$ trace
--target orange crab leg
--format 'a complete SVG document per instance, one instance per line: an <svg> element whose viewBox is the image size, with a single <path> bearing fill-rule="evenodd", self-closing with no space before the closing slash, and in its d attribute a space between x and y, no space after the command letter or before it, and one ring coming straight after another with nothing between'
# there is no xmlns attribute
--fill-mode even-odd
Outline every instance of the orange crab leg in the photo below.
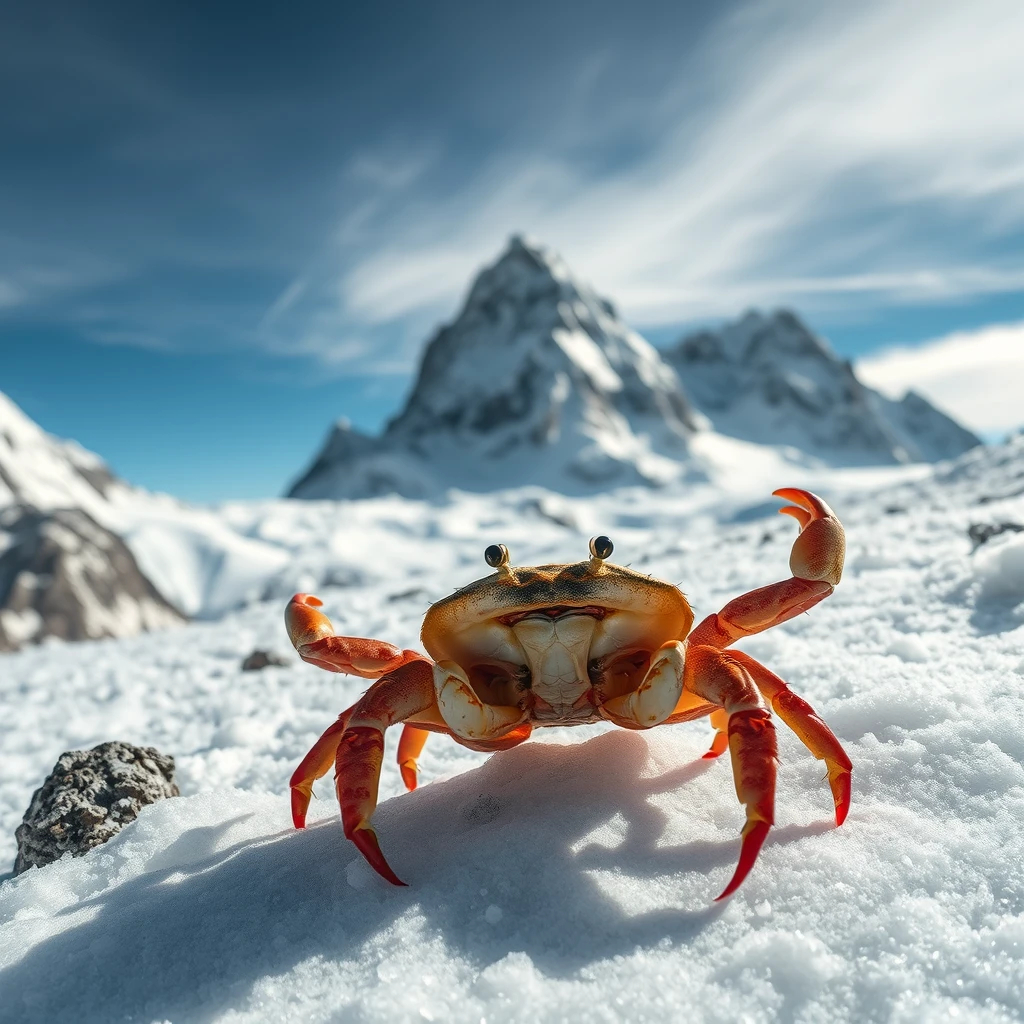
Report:
<svg viewBox="0 0 1024 1024"><path fill-rule="evenodd" d="M328 617L318 610L323 603L313 595L299 593L294 595L286 607L285 620L290 640L302 659L309 663L331 671L375 679L413 660L422 659L423 655L411 650L404 650L383 641L336 635Z"/></svg>
<svg viewBox="0 0 1024 1024"><path fill-rule="evenodd" d="M710 717L710 723L716 730L710 750L703 755L703 759L713 759L718 757L729 748L728 729L728 714L722 709L713 711Z"/></svg>
<svg viewBox="0 0 1024 1024"><path fill-rule="evenodd" d="M392 884L403 885L386 862L370 822L376 805L383 746L383 732L389 726L435 707L432 663L421 657L404 664L380 679L320 737L291 779L293 816L296 827L302 828L314 779L326 773L333 758L336 766L336 788L345 836L352 841L375 870Z"/></svg>
<svg viewBox="0 0 1024 1024"><path fill-rule="evenodd" d="M429 731L407 724L403 729L398 747L397 758L402 778L407 790L412 791L417 788L418 759L424 748L429 735Z"/></svg>
<svg viewBox="0 0 1024 1024"><path fill-rule="evenodd" d="M830 787L834 798L837 827L843 824L850 808L852 763L836 737L811 706L791 690L781 678L744 652L734 651L730 655L747 669L761 693L770 701L773 710L796 734L815 758L826 762Z"/></svg>
<svg viewBox="0 0 1024 1024"><path fill-rule="evenodd" d="M831 594L841 577L845 552L845 535L841 524L827 504L811 492L794 488L783 488L772 493L796 504L778 510L797 519L802 529L794 544L790 559L792 578L750 592L730 602L719 612L702 621L688 637L691 644L725 648L741 637L760 632L806 611Z"/></svg>
<svg viewBox="0 0 1024 1024"><path fill-rule="evenodd" d="M741 849L736 869L730 881L717 899L721 900L732 894L744 880L755 862L774 819L774 801L777 755L776 733L768 710L748 671L730 655L707 646L688 649L684 680L687 690L721 708L727 715L727 732L737 797L746 810L746 822L741 834Z"/></svg>

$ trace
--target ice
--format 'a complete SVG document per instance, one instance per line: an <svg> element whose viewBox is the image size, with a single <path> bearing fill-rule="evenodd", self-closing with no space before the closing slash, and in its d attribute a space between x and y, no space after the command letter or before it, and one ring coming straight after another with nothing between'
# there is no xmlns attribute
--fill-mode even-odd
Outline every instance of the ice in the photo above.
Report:
<svg viewBox="0 0 1024 1024"><path fill-rule="evenodd" d="M705 722L640 733L600 726L545 731L521 747L488 757L433 736L423 755L420 789L405 794L394 763L396 730L389 732L375 828L406 889L390 888L342 836L330 777L318 782L307 831L291 829L287 779L313 740L367 684L300 663L243 673L240 661L256 646L286 651L281 596L247 602L218 618L132 638L38 647L0 656L0 857L14 861L13 831L33 792L62 750L119 738L175 754L183 796L151 806L106 847L0 883L0 1021L290 1022L548 1021L841 1022L1018 1021L1024 1001L1024 627L1020 615L1021 535L996 536L972 554L967 528L974 521L1024 521L1024 496L1011 493L1024 468L1024 445L1017 442L932 471L844 472L751 461L743 474L744 444L716 440L724 481L618 491L579 500L533 488L423 502L391 498L349 503L256 502L203 512L203 537L222 530L284 554L270 577L282 595L291 581L337 574L321 595L337 627L415 647L425 604L485 572L483 547L503 541L518 564L584 558L588 536L606 531L616 544L615 560L680 584L701 617L741 592L784 577L795 526L772 511L771 488L794 484L820 488L847 525L854 569L821 606L741 645L782 675L834 729L854 762L852 810L836 830L823 766L782 726L776 824L752 873L732 899L714 904L735 863L742 820L728 760L703 761L711 734Z"/></svg>

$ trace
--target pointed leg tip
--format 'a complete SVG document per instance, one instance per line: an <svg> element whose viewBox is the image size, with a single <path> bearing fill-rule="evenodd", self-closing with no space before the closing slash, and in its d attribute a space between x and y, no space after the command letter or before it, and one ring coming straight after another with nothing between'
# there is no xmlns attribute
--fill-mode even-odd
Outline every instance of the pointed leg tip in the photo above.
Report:
<svg viewBox="0 0 1024 1024"><path fill-rule="evenodd" d="M400 774L407 791L411 792L416 790L418 781L418 772L416 766L404 764L400 766Z"/></svg>
<svg viewBox="0 0 1024 1024"><path fill-rule="evenodd" d="M407 884L396 875L386 860L380 848L377 837L372 828L367 827L354 830L350 838L373 869L388 882L396 886L406 886Z"/></svg>
<svg viewBox="0 0 1024 1024"><path fill-rule="evenodd" d="M310 800L310 794L307 794L297 789L292 789L291 798L291 811L293 824L296 829L301 829L305 828L307 811Z"/></svg>
<svg viewBox="0 0 1024 1024"><path fill-rule="evenodd" d="M733 876L721 894L715 898L715 903L732 895L744 881L755 862L765 839L771 827L769 823L761 821L756 821L750 826L744 829L739 860Z"/></svg>
<svg viewBox="0 0 1024 1024"><path fill-rule="evenodd" d="M846 771L829 780L833 795L835 804L836 826L841 826L846 819L851 805L851 783L852 779L850 771Z"/></svg>

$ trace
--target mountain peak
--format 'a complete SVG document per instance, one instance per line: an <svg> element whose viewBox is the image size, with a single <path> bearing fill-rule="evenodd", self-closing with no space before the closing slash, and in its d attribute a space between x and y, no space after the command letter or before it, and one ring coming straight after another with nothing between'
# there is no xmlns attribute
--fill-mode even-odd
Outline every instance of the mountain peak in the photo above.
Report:
<svg viewBox="0 0 1024 1024"><path fill-rule="evenodd" d="M717 330L705 330L685 338L664 354L681 378L688 395L719 432L754 442L791 446L835 463L872 464L953 458L980 442L978 438L917 395L909 395L901 402L893 402L861 384L850 364L841 358L793 312L784 308L767 315L753 309Z"/></svg>
<svg viewBox="0 0 1024 1024"><path fill-rule="evenodd" d="M366 493L370 474L375 491L421 492L427 477L445 485L479 490L525 483L548 483L559 488L592 487L595 483L659 481L675 474L695 422L673 372L653 348L619 319L613 307L575 277L560 255L536 242L515 234L499 258L478 274L457 317L429 340L410 398L380 438L353 444L335 431L314 463L290 493L302 497L348 496Z"/></svg>

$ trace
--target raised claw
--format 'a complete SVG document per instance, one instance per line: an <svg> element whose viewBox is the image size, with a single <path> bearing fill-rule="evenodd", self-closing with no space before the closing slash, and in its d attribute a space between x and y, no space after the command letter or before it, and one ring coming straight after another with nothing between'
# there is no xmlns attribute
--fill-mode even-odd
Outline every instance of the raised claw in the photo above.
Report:
<svg viewBox="0 0 1024 1024"><path fill-rule="evenodd" d="M297 650L326 637L334 635L334 629L328 617L316 609L322 607L322 601L313 595L298 593L293 596L286 607L285 614L285 622L290 641Z"/></svg>
<svg viewBox="0 0 1024 1024"><path fill-rule="evenodd" d="M797 488L780 488L772 493L794 504L779 509L780 513L789 515L799 522L801 531L793 547L790 559L790 567L794 576L800 579L826 582L833 586L840 582L845 556L845 535L842 525L830 507L821 498L809 491Z"/></svg>

